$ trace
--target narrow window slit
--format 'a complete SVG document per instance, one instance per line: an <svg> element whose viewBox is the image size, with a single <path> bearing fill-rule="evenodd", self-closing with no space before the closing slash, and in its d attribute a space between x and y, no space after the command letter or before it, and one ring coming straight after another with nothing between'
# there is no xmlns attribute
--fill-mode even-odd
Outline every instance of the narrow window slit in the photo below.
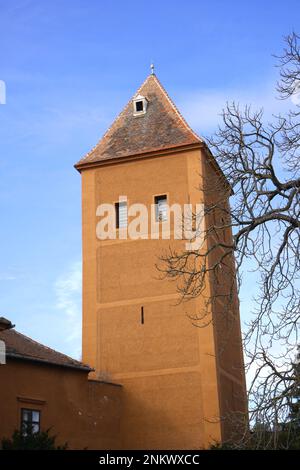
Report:
<svg viewBox="0 0 300 470"><path fill-rule="evenodd" d="M144 308L142 305L141 310L141 324L144 324Z"/></svg>

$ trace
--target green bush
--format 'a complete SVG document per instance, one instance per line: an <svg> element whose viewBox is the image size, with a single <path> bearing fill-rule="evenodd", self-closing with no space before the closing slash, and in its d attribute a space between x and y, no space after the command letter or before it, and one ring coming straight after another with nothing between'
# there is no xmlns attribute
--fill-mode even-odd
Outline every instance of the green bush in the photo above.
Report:
<svg viewBox="0 0 300 470"><path fill-rule="evenodd" d="M2 446L2 450L67 450L67 443L62 446L56 446L55 444L56 436L49 436L50 429L36 433L29 432L25 435L16 429L13 434L11 438L4 438L1 442Z"/></svg>

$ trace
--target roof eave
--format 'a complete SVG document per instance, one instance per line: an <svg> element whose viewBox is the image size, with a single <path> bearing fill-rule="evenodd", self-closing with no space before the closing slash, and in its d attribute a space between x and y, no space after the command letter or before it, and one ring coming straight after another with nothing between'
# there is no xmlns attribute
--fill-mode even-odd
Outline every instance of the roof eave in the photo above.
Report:
<svg viewBox="0 0 300 470"><path fill-rule="evenodd" d="M154 157L166 155L174 153L178 153L199 148L203 145L203 142L199 140L199 142L195 142L187 144L179 145L171 147L156 149L149 151L131 154L123 156L117 157L105 158L95 161L89 161L75 164L74 167L80 173L82 170L99 166L110 165L126 162L134 160L142 159L146 157Z"/></svg>
<svg viewBox="0 0 300 470"><path fill-rule="evenodd" d="M211 160L216 170L224 180L226 185L230 191L230 195L234 194L233 190L230 184L219 165L208 146L204 141L199 139L199 141L197 142L160 149L157 149L150 151L118 157L105 158L95 161L79 162L74 165L74 167L80 174L82 170L98 167L117 164L142 159L148 157L156 157L166 155L173 153L178 153L183 151L203 148L207 153L208 156Z"/></svg>
<svg viewBox="0 0 300 470"><path fill-rule="evenodd" d="M40 364L45 364L54 366L59 367L74 369L82 371L89 372L93 371L95 370L87 365L81 364L83 365L77 364L64 364L54 361L46 360L44 359L27 356L21 354L9 352L6 352L6 357L17 360L32 362Z"/></svg>

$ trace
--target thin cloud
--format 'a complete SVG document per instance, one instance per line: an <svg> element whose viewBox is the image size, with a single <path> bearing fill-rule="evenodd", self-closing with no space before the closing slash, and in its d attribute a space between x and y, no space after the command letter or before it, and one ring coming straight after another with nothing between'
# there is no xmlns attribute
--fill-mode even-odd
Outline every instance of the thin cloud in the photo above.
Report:
<svg viewBox="0 0 300 470"><path fill-rule="evenodd" d="M0 281L12 281L18 279L14 276L6 274L1 274L0 272Z"/></svg>
<svg viewBox="0 0 300 470"><path fill-rule="evenodd" d="M276 96L276 93L273 86L269 86L258 91L249 89L245 90L241 89L229 89L225 90L211 89L205 89L186 93L179 96L178 105L184 116L192 127L201 135L213 132L221 122L221 113L227 102L234 102L239 103L242 107L250 104L253 111L263 108L266 121L271 120L273 115L285 112L288 108L293 106L292 102L279 100Z"/></svg>
<svg viewBox="0 0 300 470"><path fill-rule="evenodd" d="M64 314L68 329L68 333L65 339L68 343L73 343L79 353L80 353L79 348L81 336L81 304L82 282L82 273L81 262L76 262L71 265L71 267L58 278L55 283L56 307L58 309Z"/></svg>

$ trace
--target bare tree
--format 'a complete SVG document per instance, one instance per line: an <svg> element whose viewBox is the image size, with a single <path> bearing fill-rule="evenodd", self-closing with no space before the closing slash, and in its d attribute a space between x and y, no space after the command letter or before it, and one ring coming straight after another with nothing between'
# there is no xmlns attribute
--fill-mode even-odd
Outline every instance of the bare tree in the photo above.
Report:
<svg viewBox="0 0 300 470"><path fill-rule="evenodd" d="M280 74L277 90L281 99L291 99L291 110L285 115L274 116L272 124L264 122L263 110L253 111L250 106L241 109L237 103L227 104L222 113L222 124L212 138L207 139L209 147L233 191L230 208L227 202L229 188L221 175L213 185L203 177L200 189L206 202L204 212L206 223L204 231L204 244L200 250L181 252L170 251L162 257L159 267L169 279L175 279L183 300L205 294L207 279L213 279L215 286L212 297L207 299L207 305L215 303L215 298L221 296L229 309L234 299L236 272L238 287L241 282L243 269L249 265L257 271L258 289L256 308L246 334L244 343L250 366L255 369L254 378L250 391L251 408L257 419L271 424L274 428L287 418L290 389L293 378L292 358L297 346L300 311L299 299L300 201L300 52L299 37L293 33L285 39L285 48L279 60ZM231 288L222 289L221 279L225 276L232 278ZM196 322L206 316L204 311L192 319ZM211 152L206 148L208 157Z"/></svg>

